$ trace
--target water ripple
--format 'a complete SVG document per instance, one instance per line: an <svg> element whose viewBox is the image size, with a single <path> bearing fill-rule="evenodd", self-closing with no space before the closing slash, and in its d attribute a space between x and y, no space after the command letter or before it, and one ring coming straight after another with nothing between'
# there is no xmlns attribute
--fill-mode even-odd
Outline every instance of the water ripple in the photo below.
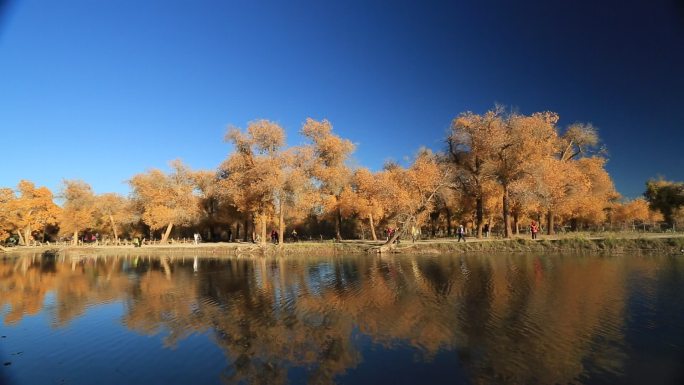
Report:
<svg viewBox="0 0 684 385"><path fill-rule="evenodd" d="M388 360L398 363L391 369L404 377L429 367L430 373L451 373L444 377L422 376L426 383L452 379L455 366L467 374L467 382L486 384L509 383L620 383L653 369L652 362L671 362L683 354L684 301L682 297L684 267L679 260L660 258L634 258L566 257L511 255L422 256L418 257L389 256L231 259L220 260L191 256L184 258L82 258L57 261L47 269L37 260L26 260L22 269L14 269L14 264L0 264L0 306L5 322L1 333L18 333L27 328L15 350L39 353L51 363L50 372L63 373L110 371L101 383L155 383L154 373L164 372L168 382L187 378L181 368L196 375L214 374L200 383L218 382L222 376L238 383L275 383L312 377L322 383L343 383L355 373L366 373L367 377L355 377L354 383L372 382L370 372ZM15 366L26 383L44 383L43 378L22 371L19 363ZM21 365L33 365L34 360L25 359Z"/></svg>

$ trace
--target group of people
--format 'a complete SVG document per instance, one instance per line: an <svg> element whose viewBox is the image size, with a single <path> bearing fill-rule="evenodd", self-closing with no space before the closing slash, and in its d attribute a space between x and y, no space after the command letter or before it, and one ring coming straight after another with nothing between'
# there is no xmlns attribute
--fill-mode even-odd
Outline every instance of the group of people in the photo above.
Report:
<svg viewBox="0 0 684 385"><path fill-rule="evenodd" d="M93 234L89 234L85 233L80 239L82 243L97 243L100 239L99 233Z"/></svg>
<svg viewBox="0 0 684 385"><path fill-rule="evenodd" d="M397 229L396 228L388 227L385 230L385 236L387 241L388 241L393 238L396 233ZM399 237L397 237L397 239L393 242L398 244L399 242Z"/></svg>
<svg viewBox="0 0 684 385"><path fill-rule="evenodd" d="M466 229L463 225L459 225L456 230L457 242L461 241L466 242ZM537 239L537 235L540 230L540 226L533 220L530 225L530 230L533 240ZM396 233L397 229L388 226L385 230L385 237L388 242ZM273 228L270 234L271 242L275 244L279 244L279 233ZM420 231L419 227L413 226L411 229L411 234L413 242L419 237ZM482 233L485 238L489 238L490 230L490 226L488 223L483 225ZM296 229L293 229L291 234L293 242L298 242L298 235ZM198 233L194 233L194 243L197 244L201 241L201 235ZM394 242L399 244L399 239L398 237ZM232 234L229 233L231 238Z"/></svg>
<svg viewBox="0 0 684 385"><path fill-rule="evenodd" d="M466 230L463 225L458 225L460 226L456 229L457 241L458 242L462 241L461 240L466 243ZM490 227L488 223L483 226L482 230L482 234L485 238L489 238L490 231Z"/></svg>
<svg viewBox="0 0 684 385"><path fill-rule="evenodd" d="M530 232L533 240L537 239L537 235L540 231L540 227L538 223L533 220L530 225ZM466 233L465 229L463 225L459 225L456 232L457 238L459 243L461 240L466 241L465 237ZM484 224L482 231L484 238L489 238L490 228L489 224Z"/></svg>
<svg viewBox="0 0 684 385"><path fill-rule="evenodd" d="M457 227L456 232L457 242L461 241L466 242L467 229L461 224ZM537 239L537 235L540 230L540 226L533 220L530 225L530 231L533 239ZM397 231L397 228L387 227L384 232L386 240L388 241L394 237ZM273 228L270 234L271 242L275 244L279 244L279 232ZM411 235L413 242L420 237L420 231L419 227L413 226L411 229ZM490 226L487 222L482 229L482 234L485 238L489 238L490 230ZM297 242L299 240L297 231L293 228L291 235L293 242ZM199 233L194 233L194 243L197 244L202 241ZM229 229L229 239L232 240L232 235ZM394 242L399 244L399 237Z"/></svg>
<svg viewBox="0 0 684 385"><path fill-rule="evenodd" d="M279 244L279 233L277 230L273 229L272 230L270 234L271 242L275 244ZM298 242L299 238L296 229L293 229L291 233L292 241L294 242Z"/></svg>

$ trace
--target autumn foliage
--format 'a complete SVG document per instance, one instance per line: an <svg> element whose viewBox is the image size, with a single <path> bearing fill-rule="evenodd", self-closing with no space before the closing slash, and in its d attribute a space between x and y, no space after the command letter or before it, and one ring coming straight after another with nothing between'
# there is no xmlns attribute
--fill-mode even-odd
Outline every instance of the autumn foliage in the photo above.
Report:
<svg viewBox="0 0 684 385"><path fill-rule="evenodd" d="M671 225L682 222L684 201L681 184L661 180L648 182L646 200L622 201L605 167L607 160L595 126L578 122L562 128L558 114L546 111L525 115L498 106L482 114L465 112L453 119L441 153L422 148L407 164L391 162L376 171L350 164L355 145L338 134L328 120L306 119L301 128L302 145L288 146L284 127L267 119L250 122L245 129L230 127L225 138L234 148L216 170L192 170L179 160L171 163L170 172L154 169L130 177L131 194L127 197L110 193L98 194L84 181L65 180L57 198L46 187L37 187L30 181L21 181L16 188L0 188L0 239L11 237L21 244L65 238L75 243L88 238L114 242L135 236L166 241L199 233L207 240L248 240L266 242L277 232L277 242L282 244L286 238L317 237L382 239L386 229L395 229L393 239L384 238L388 244L408 232L451 235L460 224L477 237L483 236L485 228L509 237L527 229L531 221L539 222L546 233L569 230L615 228L629 230L652 228L664 220Z"/></svg>
<svg viewBox="0 0 684 385"><path fill-rule="evenodd" d="M36 187L31 181L21 180L18 185L16 191L9 188L0 188L0 235L16 234L20 244L28 245L34 239L34 235L45 230L47 226L57 223L61 210L53 201L53 196L51 191L45 187Z"/></svg>

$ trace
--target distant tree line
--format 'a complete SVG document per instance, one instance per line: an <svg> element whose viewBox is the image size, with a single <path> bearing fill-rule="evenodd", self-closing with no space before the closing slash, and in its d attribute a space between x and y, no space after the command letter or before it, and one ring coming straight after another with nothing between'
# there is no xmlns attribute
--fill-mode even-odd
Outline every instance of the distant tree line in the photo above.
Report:
<svg viewBox="0 0 684 385"><path fill-rule="evenodd" d="M275 122L264 120L253 121L244 129L230 127L225 138L235 148L215 170L191 170L179 160L173 161L169 173L154 169L133 176L129 181L132 193L127 197L111 193L97 194L83 181L65 180L58 196L64 204L58 206L51 191L23 179L16 188L0 188L0 239L14 238L21 244L67 237L75 243L86 235L98 234L116 242L122 237L151 237L166 241L200 232L205 240L237 240L266 242L270 230L277 230L280 243L295 229L300 237L369 238L375 240L386 235L383 229L394 228L394 239L416 228L429 235L451 235L456 224L462 224L477 237L483 236L483 229L497 229L505 238L517 234L533 220L543 225L548 235L562 229L580 230L589 228L632 229L654 225L664 220L670 227L682 222L684 201L683 184L661 180L648 181L645 199L621 200L605 167L606 159L596 129L590 124L576 123L562 129L558 124L559 116L551 111L527 115L508 111L498 106L482 114L462 113L453 120L442 151L437 153L421 147L408 167L389 161L380 172L349 165L354 143L337 135L329 121L306 119L300 131L305 143L297 146L285 146L285 130Z"/></svg>

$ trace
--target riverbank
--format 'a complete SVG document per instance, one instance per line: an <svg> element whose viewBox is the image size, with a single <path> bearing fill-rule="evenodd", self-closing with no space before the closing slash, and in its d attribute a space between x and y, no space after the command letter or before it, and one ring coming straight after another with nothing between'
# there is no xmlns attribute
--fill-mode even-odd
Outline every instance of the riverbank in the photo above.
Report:
<svg viewBox="0 0 684 385"><path fill-rule="evenodd" d="M415 242L403 241L393 249L391 253L414 254L465 253L474 252L584 252L617 254L631 252L649 252L681 254L684 249L684 235L649 234L641 235L626 234L622 236L589 237L583 236L548 237L536 240L522 238L508 239L479 239L469 238L467 242L458 242L454 239L442 239L422 240ZM383 242L351 240L339 242L327 241L287 243L281 247L271 244L262 245L245 242L223 243L148 245L139 248L131 246L109 246L97 245L75 246L48 246L3 248L0 255L32 253L40 253L48 251L85 254L98 253L136 255L187 253L195 253L206 256L278 255L309 255L352 254L367 253L373 248L381 246Z"/></svg>

